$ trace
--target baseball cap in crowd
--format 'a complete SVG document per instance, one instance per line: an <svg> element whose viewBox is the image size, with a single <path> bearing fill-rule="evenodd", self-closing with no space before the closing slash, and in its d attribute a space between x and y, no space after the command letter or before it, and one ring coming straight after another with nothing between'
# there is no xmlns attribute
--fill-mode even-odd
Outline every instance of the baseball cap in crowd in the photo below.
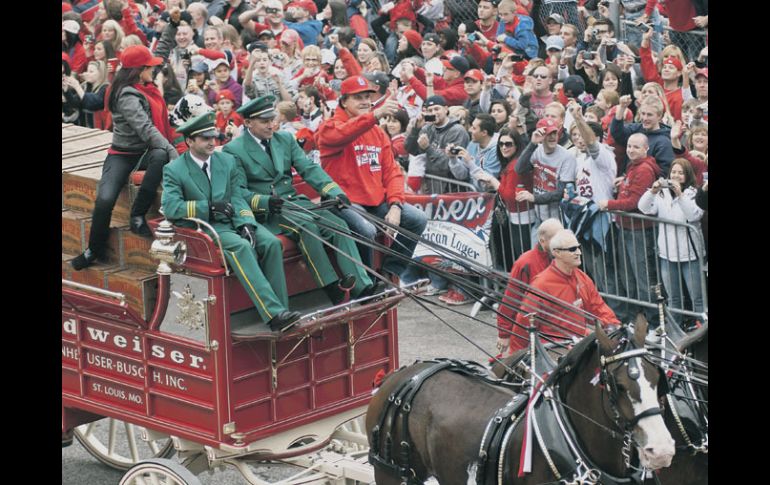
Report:
<svg viewBox="0 0 770 485"><path fill-rule="evenodd" d="M159 57L154 57L148 48L142 45L134 45L125 48L120 55L120 59L122 67L127 68L134 68L146 66L155 66L163 63L163 59Z"/></svg>
<svg viewBox="0 0 770 485"><path fill-rule="evenodd" d="M446 99L442 96L438 95L434 95L427 98L424 103L422 107L441 106L447 106Z"/></svg>
<svg viewBox="0 0 770 485"><path fill-rule="evenodd" d="M706 77L707 80L708 78L708 67L704 68L698 69L695 70L695 78L699 77L697 76L702 76Z"/></svg>
<svg viewBox="0 0 770 485"><path fill-rule="evenodd" d="M471 78L477 81L482 82L483 82L485 77L483 73L478 69L472 69L467 71L463 77L466 79Z"/></svg>
<svg viewBox="0 0 770 485"><path fill-rule="evenodd" d="M333 65L335 62L337 57L331 49L321 49L321 64L326 64Z"/></svg>
<svg viewBox="0 0 770 485"><path fill-rule="evenodd" d="M192 72L198 73L207 73L209 70L208 65L204 62L198 62L194 64L190 68Z"/></svg>
<svg viewBox="0 0 770 485"><path fill-rule="evenodd" d="M421 34L415 30L409 30L403 33L406 38L408 43L415 49L419 51L423 38Z"/></svg>
<svg viewBox="0 0 770 485"><path fill-rule="evenodd" d="M62 29L69 33L78 34L80 30L80 26L77 21L73 20L64 20L62 23Z"/></svg>
<svg viewBox="0 0 770 485"><path fill-rule="evenodd" d="M72 11L72 7L71 4L64 2L62 2L62 13L69 12L67 11Z"/></svg>
<svg viewBox="0 0 770 485"><path fill-rule="evenodd" d="M257 37L261 39L263 37L276 38L275 34L270 28L266 28L259 33Z"/></svg>
<svg viewBox="0 0 770 485"><path fill-rule="evenodd" d="M379 71L374 71L369 73L365 73L364 76L369 82L377 86L379 94L383 94L387 91L390 81L386 73Z"/></svg>
<svg viewBox="0 0 770 485"><path fill-rule="evenodd" d="M165 22L170 22L170 13L167 11L165 11L160 14L159 19Z"/></svg>
<svg viewBox="0 0 770 485"><path fill-rule="evenodd" d="M564 80L563 85L563 92L566 97L572 97L576 98L585 92L585 83L581 76L575 75L570 75Z"/></svg>
<svg viewBox="0 0 770 485"><path fill-rule="evenodd" d="M275 118L278 114L275 110L275 105L276 97L270 94L255 99L241 106L236 112L246 118L271 119Z"/></svg>
<svg viewBox="0 0 770 485"><path fill-rule="evenodd" d="M559 124L551 118L544 118L539 120L536 126L538 128L545 128L545 136L553 132L558 132L560 128Z"/></svg>
<svg viewBox="0 0 770 485"><path fill-rule="evenodd" d="M371 86L366 78L359 75L357 76L350 77L342 82L340 92L342 96L346 95L355 94L363 92L376 92L376 89Z"/></svg>
<svg viewBox="0 0 770 485"><path fill-rule="evenodd" d="M228 89L221 89L217 94L216 98L216 102L218 102L224 99L227 99L235 103L235 97L233 93Z"/></svg>
<svg viewBox="0 0 770 485"><path fill-rule="evenodd" d="M450 60L442 60L442 63L446 69L454 69L458 71L462 74L464 74L471 68L468 62L463 56L455 56Z"/></svg>
<svg viewBox="0 0 770 485"><path fill-rule="evenodd" d="M546 40L546 51L554 49L563 50L564 46L564 42L561 36L557 35L551 35Z"/></svg>
<svg viewBox="0 0 770 485"><path fill-rule="evenodd" d="M681 71L683 68L681 61L676 57L674 56L669 56L664 59L663 64L664 65L668 65L666 64L673 65L677 70Z"/></svg>
<svg viewBox="0 0 770 485"><path fill-rule="evenodd" d="M289 3L286 7L286 9L290 8L295 7L301 8L307 10L311 16L315 17L318 13L318 8L312 0L298 0Z"/></svg>
<svg viewBox="0 0 770 485"><path fill-rule="evenodd" d="M440 37L435 33L429 33L424 36L423 37L423 41L428 41L433 43L437 45L440 45Z"/></svg>
<svg viewBox="0 0 770 485"><path fill-rule="evenodd" d="M256 41L249 43L246 47L247 51L251 53L252 52L256 49L258 49L262 51L267 52L269 49L268 45L264 42L260 41Z"/></svg>
<svg viewBox="0 0 770 485"><path fill-rule="evenodd" d="M280 42L291 45L300 41L300 37L297 31L290 29L285 29L281 34Z"/></svg>
<svg viewBox="0 0 770 485"><path fill-rule="evenodd" d="M207 60L205 61L208 66L209 66L209 70L212 72L217 69L220 65L224 65L228 67L228 69L230 68L230 64L227 58L220 58L212 60Z"/></svg>
<svg viewBox="0 0 770 485"><path fill-rule="evenodd" d="M547 20L553 20L559 24L564 25L565 23L564 17L557 13L554 13L547 17Z"/></svg>

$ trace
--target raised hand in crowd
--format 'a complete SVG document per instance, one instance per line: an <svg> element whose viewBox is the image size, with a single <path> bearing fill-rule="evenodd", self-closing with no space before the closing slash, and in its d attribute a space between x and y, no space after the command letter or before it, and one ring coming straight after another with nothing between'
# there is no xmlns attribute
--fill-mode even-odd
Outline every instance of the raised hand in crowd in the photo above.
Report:
<svg viewBox="0 0 770 485"><path fill-rule="evenodd" d="M542 144L544 140L545 136L545 131L543 128L539 128L535 130L534 130L531 136L531 143L536 144Z"/></svg>
<svg viewBox="0 0 770 485"><path fill-rule="evenodd" d="M707 28L708 26L708 15L704 16L697 16L693 18L694 23L699 27L702 28Z"/></svg>
<svg viewBox="0 0 770 485"><path fill-rule="evenodd" d="M388 99L378 108L374 110L373 114L376 119L383 119L393 115L400 109L400 107L397 101L393 99Z"/></svg>
<svg viewBox="0 0 770 485"><path fill-rule="evenodd" d="M408 84L409 80L414 76L414 72L415 68L414 64L410 62L405 62L401 65L400 78L402 83Z"/></svg>
<svg viewBox="0 0 770 485"><path fill-rule="evenodd" d="M682 145L681 144L681 138L683 131L683 123L681 120L677 120L671 127L670 135L672 147L677 150L681 149Z"/></svg>
<svg viewBox="0 0 770 485"><path fill-rule="evenodd" d="M424 133L423 133L418 136L417 142L419 146L422 150L426 150L430 145L430 140L428 136Z"/></svg>
<svg viewBox="0 0 770 485"><path fill-rule="evenodd" d="M615 117L618 120L623 120L624 118L626 109L629 107L632 101L630 95L624 95L619 98L619 102Z"/></svg>

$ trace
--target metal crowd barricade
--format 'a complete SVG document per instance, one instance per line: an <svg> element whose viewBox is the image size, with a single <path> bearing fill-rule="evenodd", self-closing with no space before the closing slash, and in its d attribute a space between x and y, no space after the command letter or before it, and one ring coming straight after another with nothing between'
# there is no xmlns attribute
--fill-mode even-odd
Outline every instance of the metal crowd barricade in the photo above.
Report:
<svg viewBox="0 0 770 485"><path fill-rule="evenodd" d="M433 175L425 174L423 177L423 181L421 189L423 194L439 194L463 192L473 192L478 190L473 184L453 179L446 178Z"/></svg>
<svg viewBox="0 0 770 485"><path fill-rule="evenodd" d="M679 319L685 316L704 319L708 309L706 278L705 243L699 226L639 214L611 211L598 216L596 226L583 228L596 234L605 234L605 242L602 246L595 238L586 239L582 230L577 235L582 246L583 260L582 269L592 277L600 293L615 312L621 315L629 315L640 309L657 322L657 298L652 287L661 282L669 298L667 302L668 309ZM496 269L509 272L516 259L524 252L535 246L534 223L518 224L509 216L506 224L499 219L505 209L499 200L500 208L493 218L498 217L490 233L489 246ZM621 217L633 224L634 230L624 229L610 219L616 220ZM657 247L661 231L665 231L663 247ZM552 215L563 220L559 212Z"/></svg>

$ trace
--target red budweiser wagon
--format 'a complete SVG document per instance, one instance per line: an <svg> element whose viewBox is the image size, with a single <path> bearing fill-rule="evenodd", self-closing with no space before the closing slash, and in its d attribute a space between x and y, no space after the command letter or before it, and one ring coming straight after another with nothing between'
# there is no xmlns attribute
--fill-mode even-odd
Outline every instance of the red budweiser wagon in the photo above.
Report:
<svg viewBox="0 0 770 485"><path fill-rule="evenodd" d="M247 466L248 461L288 461L308 468L291 483L373 481L372 470L366 462L366 435L357 418L365 414L376 373L390 371L398 367L397 304L406 296L396 288L376 296L331 307L322 290L317 290L303 259L292 242L284 239L284 261L292 309L304 312L300 324L281 335L271 333L259 319L242 286L228 268L217 241L202 231L205 221L198 221L198 230L178 228L160 217L149 221L156 238L141 249L117 220L114 267L88 268L85 273L66 270L70 258L63 243L62 316L62 434L64 446L75 438L103 463L128 471L120 483L159 483L198 484L197 473L225 464L235 465L250 483L266 483ZM68 240L64 213L88 196L70 197L64 179L63 241ZM66 221L79 220L81 238L87 236L85 210L80 214L67 214ZM265 329L256 340L239 340L238 332L256 330ZM143 269L125 263L143 259L136 251L145 251ZM146 271L150 256L157 261L154 275ZM176 451L179 461L165 459Z"/></svg>

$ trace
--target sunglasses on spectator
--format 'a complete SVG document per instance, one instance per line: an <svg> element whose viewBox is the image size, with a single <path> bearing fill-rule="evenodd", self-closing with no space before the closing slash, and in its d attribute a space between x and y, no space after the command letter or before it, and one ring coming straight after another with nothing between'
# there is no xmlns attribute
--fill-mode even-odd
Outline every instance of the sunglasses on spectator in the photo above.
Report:
<svg viewBox="0 0 770 485"><path fill-rule="evenodd" d="M548 75L538 74L532 74L532 77L540 79L547 79L548 77Z"/></svg>
<svg viewBox="0 0 770 485"><path fill-rule="evenodd" d="M314 58L308 57L303 59L305 60L303 61L313 61L320 62L320 59L318 58Z"/></svg>
<svg viewBox="0 0 770 485"><path fill-rule="evenodd" d="M566 251L573 253L580 249L582 247L579 245L575 245L577 246L573 246L565 248L554 248L555 250Z"/></svg>
<svg viewBox="0 0 770 485"><path fill-rule="evenodd" d="M280 11L280 9L276 8L269 8L269 7L265 9L265 12L268 14L272 14L279 13Z"/></svg>
<svg viewBox="0 0 770 485"><path fill-rule="evenodd" d="M499 145L504 147L509 148L514 146L514 142L512 141L501 141L500 140Z"/></svg>

